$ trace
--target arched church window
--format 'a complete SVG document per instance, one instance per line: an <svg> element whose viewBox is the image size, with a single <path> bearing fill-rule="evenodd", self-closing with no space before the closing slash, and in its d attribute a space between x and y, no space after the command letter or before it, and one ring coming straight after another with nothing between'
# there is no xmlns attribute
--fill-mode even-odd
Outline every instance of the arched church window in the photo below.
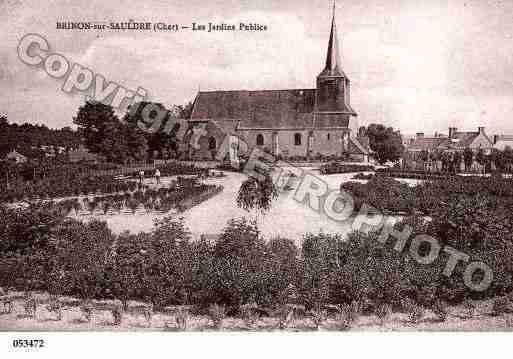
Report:
<svg viewBox="0 0 513 359"><path fill-rule="evenodd" d="M302 135L300 133L296 133L294 136L294 144L297 146L301 145L302 139Z"/></svg>
<svg viewBox="0 0 513 359"><path fill-rule="evenodd" d="M329 142L330 138L330 133L328 133L327 135L327 139Z"/></svg>
<svg viewBox="0 0 513 359"><path fill-rule="evenodd" d="M209 150L215 150L217 147L216 141L215 137L210 137L209 140L208 147L209 145Z"/></svg>
<svg viewBox="0 0 513 359"><path fill-rule="evenodd" d="M263 146L264 144L264 138L262 134L258 134L256 138L256 145L259 146Z"/></svg>

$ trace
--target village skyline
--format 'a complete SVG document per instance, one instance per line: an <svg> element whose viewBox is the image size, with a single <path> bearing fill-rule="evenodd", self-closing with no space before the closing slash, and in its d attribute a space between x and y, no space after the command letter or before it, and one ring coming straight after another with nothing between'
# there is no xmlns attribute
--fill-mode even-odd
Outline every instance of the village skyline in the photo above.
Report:
<svg viewBox="0 0 513 359"><path fill-rule="evenodd" d="M45 35L54 46L53 50L67 55L71 61L87 66L132 89L141 86L148 89L151 99L167 106L182 105L194 99L198 91L282 89L289 88L315 88L315 78L323 67L331 10L331 1L297 2L266 2L260 7L244 2L224 2L203 6L198 3L166 5L159 1L151 2L146 10L103 4L80 5L80 15L72 11L79 3L62 8L58 1L50 4L47 17L34 15L29 3L8 2L3 16L10 20L4 23L1 37L5 48L0 59L1 89L11 94L0 99L0 106L14 123L42 123L50 127L72 126L72 119L84 101L83 95L64 95L60 89L60 83L44 75L41 70L29 68L17 58L16 44L25 33L37 32ZM449 126L471 131L483 125L490 134L508 134L513 132L513 125L508 120L513 114L511 99L513 92L510 29L506 19L513 11L510 4L472 1L444 3L436 1L421 5L396 1L368 1L361 4L351 1L337 4L337 21L343 69L352 80L352 100L362 126L378 122L399 129L404 134L446 132ZM268 30L255 32L179 33L156 32L146 33L122 32L66 31L56 29L55 22L92 20L99 21L145 20L189 23L193 20L231 23L243 21L265 24ZM163 19L156 18L154 8L160 9ZM105 13L105 20L92 14Z"/></svg>

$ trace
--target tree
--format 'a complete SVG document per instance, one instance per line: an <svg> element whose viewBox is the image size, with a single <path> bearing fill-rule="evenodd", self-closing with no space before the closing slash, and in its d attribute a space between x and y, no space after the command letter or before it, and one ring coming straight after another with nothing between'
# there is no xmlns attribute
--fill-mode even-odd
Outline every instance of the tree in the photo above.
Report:
<svg viewBox="0 0 513 359"><path fill-rule="evenodd" d="M122 123L115 114L112 107L99 102L88 101L84 106L80 107L76 117L72 120L78 127L79 133L84 139L86 147L92 152L103 156L109 161L119 163L125 163L131 160L140 161L145 159L147 151L147 143L143 132L134 123Z"/></svg>
<svg viewBox="0 0 513 359"><path fill-rule="evenodd" d="M473 161L473 152L470 148L466 147L464 150L463 154L463 158L465 166L465 170L468 171L471 169Z"/></svg>
<svg viewBox="0 0 513 359"><path fill-rule="evenodd" d="M0 128L4 128L3 127L8 125L8 120L7 115L4 114L0 114Z"/></svg>
<svg viewBox="0 0 513 359"><path fill-rule="evenodd" d="M513 151L511 147L507 146L506 146L503 152L504 163L505 167L505 171L509 173L510 171L511 173L511 167L513 163Z"/></svg>
<svg viewBox="0 0 513 359"><path fill-rule="evenodd" d="M188 102L187 104L183 106L181 105L177 106L180 111L180 115L179 118L186 119L190 119L192 114L193 106L193 102Z"/></svg>
<svg viewBox="0 0 513 359"><path fill-rule="evenodd" d="M461 168L462 154L459 152L455 152L454 151L452 160L453 164L453 169L455 173L459 172L460 168Z"/></svg>
<svg viewBox="0 0 513 359"><path fill-rule="evenodd" d="M485 166L487 161L486 156L483 150L483 149L480 148L477 153L476 156L476 160L481 166Z"/></svg>
<svg viewBox="0 0 513 359"><path fill-rule="evenodd" d="M112 129L115 128L119 121L112 107L99 102L87 101L86 104L80 107L76 117L73 118L73 123L78 126L79 135L85 140L85 146L92 152L98 154L105 154L105 143L112 134Z"/></svg>
<svg viewBox="0 0 513 359"><path fill-rule="evenodd" d="M237 196L237 206L247 211L255 209L258 211L265 212L269 210L271 206L272 200L278 197L278 192L272 178L267 174L259 178L251 177L242 183Z"/></svg>
<svg viewBox="0 0 513 359"><path fill-rule="evenodd" d="M394 131L393 127L386 127L380 124L370 124L365 132L369 139L370 148L374 153L375 158L382 164L388 161L394 162L400 159L404 151L404 147L402 143L402 139L399 131Z"/></svg>
<svg viewBox="0 0 513 359"><path fill-rule="evenodd" d="M150 156L155 156L159 158L167 158L178 150L179 139L176 137L181 125L175 119L182 118L183 112L183 108L179 106L173 106L171 110L167 109L163 104L150 102L141 102L132 105L124 117L124 121L140 129L144 132L147 143L147 149Z"/></svg>
<svg viewBox="0 0 513 359"><path fill-rule="evenodd" d="M499 151L500 150L493 148L489 156L489 161L495 165L495 169L499 172L504 172L506 167L506 163L503 152Z"/></svg>

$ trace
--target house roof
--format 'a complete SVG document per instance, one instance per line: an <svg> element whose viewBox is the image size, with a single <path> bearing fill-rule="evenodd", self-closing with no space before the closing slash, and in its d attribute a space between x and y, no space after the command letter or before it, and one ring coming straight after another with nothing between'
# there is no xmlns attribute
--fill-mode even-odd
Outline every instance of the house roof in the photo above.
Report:
<svg viewBox="0 0 513 359"><path fill-rule="evenodd" d="M455 132L451 138L446 138L443 145L448 146L446 147L460 148L464 148L468 147L479 134L478 132Z"/></svg>
<svg viewBox="0 0 513 359"><path fill-rule="evenodd" d="M437 137L419 137L415 138L413 142L407 146L409 150L415 151L426 150L433 150L437 148L444 149L463 149L469 147L473 142L480 134L479 132L471 131L460 131L452 134L451 138L441 135ZM493 143L487 135L483 132L483 136L489 141L490 145Z"/></svg>
<svg viewBox="0 0 513 359"><path fill-rule="evenodd" d="M473 142L480 134L479 132L471 132L473 131L464 132L460 131L453 134L452 138L446 138L446 141L441 145L448 148L452 148L463 149L469 147ZM483 133L483 135L488 141L492 145L493 143L487 135Z"/></svg>
<svg viewBox="0 0 513 359"><path fill-rule="evenodd" d="M513 136L502 135L497 137L496 142L493 147L500 150L504 150L507 147L509 147L513 149Z"/></svg>
<svg viewBox="0 0 513 359"><path fill-rule="evenodd" d="M414 139L412 143L408 145L408 150L418 151L427 150L433 150L438 147L446 140L446 138L436 137L419 137Z"/></svg>

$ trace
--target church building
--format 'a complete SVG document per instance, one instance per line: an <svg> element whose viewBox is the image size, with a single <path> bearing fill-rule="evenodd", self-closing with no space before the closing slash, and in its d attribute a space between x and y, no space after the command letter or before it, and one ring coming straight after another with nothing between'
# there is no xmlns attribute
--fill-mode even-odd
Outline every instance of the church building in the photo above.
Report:
<svg viewBox="0 0 513 359"><path fill-rule="evenodd" d="M200 128L202 133L196 146L189 146L189 156L194 159L212 159L214 153L218 153L226 135L235 136L247 144L248 148L258 147L284 159L291 159L295 157L314 158L321 156L340 156L345 155L356 161L368 161L369 150L366 139L358 137L358 127L357 114L350 104L350 80L342 69L339 53L335 15L333 11L330 36L328 43L325 67L316 79L316 88L310 89L262 90L256 91L200 91L195 99L190 120L191 132Z"/></svg>

